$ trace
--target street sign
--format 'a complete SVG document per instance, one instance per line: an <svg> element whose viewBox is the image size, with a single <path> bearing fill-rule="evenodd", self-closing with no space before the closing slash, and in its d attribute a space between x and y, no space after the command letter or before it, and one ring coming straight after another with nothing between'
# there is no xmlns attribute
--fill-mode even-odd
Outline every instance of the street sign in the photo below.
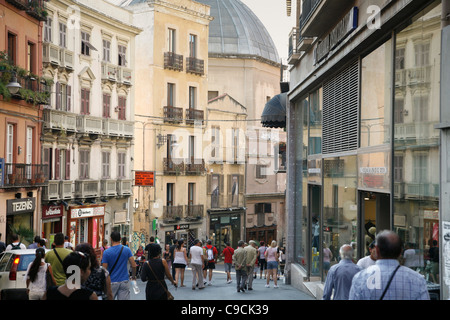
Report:
<svg viewBox="0 0 450 320"><path fill-rule="evenodd" d="M154 186L154 172L152 171L135 171L135 186Z"/></svg>

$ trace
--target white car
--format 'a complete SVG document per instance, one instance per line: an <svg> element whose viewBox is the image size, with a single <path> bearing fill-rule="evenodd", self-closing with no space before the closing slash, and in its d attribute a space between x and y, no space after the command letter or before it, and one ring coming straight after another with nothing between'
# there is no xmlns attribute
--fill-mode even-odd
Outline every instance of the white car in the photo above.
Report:
<svg viewBox="0 0 450 320"><path fill-rule="evenodd" d="M21 249L19 250L13 250L5 251L0 254L0 291L4 289L11 289L26 288L26 280L25 276L29 264L34 261L35 257L35 253L36 249ZM50 250L46 250L47 253Z"/></svg>

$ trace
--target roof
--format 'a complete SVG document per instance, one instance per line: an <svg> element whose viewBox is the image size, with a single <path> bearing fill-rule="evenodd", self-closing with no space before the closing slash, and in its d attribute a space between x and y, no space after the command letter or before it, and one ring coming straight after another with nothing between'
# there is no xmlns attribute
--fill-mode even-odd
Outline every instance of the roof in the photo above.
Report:
<svg viewBox="0 0 450 320"><path fill-rule="evenodd" d="M208 45L210 54L237 55L246 55L257 56L274 62L279 63L279 56L275 45L270 35L265 27L259 19L248 6L239 0L196 0L196 1L210 6L210 14L214 19L209 26L209 41Z"/></svg>

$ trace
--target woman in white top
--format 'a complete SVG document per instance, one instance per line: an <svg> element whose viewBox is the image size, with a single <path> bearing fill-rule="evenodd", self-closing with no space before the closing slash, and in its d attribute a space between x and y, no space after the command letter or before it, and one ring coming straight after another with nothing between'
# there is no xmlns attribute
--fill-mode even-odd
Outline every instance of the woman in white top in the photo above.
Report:
<svg viewBox="0 0 450 320"><path fill-rule="evenodd" d="M269 284L271 274L274 282L274 288L278 288L277 281L277 277L278 265L279 255L277 245L277 241L273 240L270 247L265 251L265 256L267 263L267 271L268 269L267 282L266 287L270 287Z"/></svg>
<svg viewBox="0 0 450 320"><path fill-rule="evenodd" d="M184 282L184 274L185 270L188 260L187 256L186 249L184 246L184 240L180 239L182 240L178 240L178 242L177 246L174 251L174 260L173 264L175 269L175 280L177 287L178 285L178 279L181 278L181 283L180 287L185 287Z"/></svg>
<svg viewBox="0 0 450 320"><path fill-rule="evenodd" d="M42 248L37 248L35 255L36 255L35 260L28 265L26 276L26 284L29 291L29 300L41 300L46 291L47 287L47 280L46 276L47 268L49 272L54 283L56 283L52 272L51 265L44 262L45 254L45 250Z"/></svg>

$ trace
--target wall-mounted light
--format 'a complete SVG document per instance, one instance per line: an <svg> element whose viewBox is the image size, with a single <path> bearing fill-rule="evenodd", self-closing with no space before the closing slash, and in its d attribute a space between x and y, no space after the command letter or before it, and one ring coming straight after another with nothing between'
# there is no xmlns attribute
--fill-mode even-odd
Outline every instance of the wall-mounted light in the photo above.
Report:
<svg viewBox="0 0 450 320"><path fill-rule="evenodd" d="M6 86L9 92L13 95L17 94L20 89L22 88L20 84L17 82L17 78L16 73L14 70L12 74L11 80Z"/></svg>
<svg viewBox="0 0 450 320"><path fill-rule="evenodd" d="M134 208L137 210L139 207L139 203L138 199L135 199L134 202Z"/></svg>

